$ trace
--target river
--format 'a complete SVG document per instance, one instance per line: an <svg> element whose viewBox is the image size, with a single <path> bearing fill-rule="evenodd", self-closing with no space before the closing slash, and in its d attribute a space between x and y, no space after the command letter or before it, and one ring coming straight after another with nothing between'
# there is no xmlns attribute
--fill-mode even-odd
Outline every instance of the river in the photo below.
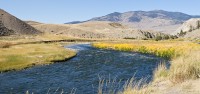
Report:
<svg viewBox="0 0 200 94"><path fill-rule="evenodd" d="M106 80L107 84L105 84L103 89L106 90L114 88L118 90L122 89L123 86L126 81L134 76L135 79L138 80L142 78L147 78L147 82L151 81L152 79L153 72L160 62L164 60L160 58L153 55L149 55L132 52L122 52L118 51L110 50L97 49L90 46L90 44L77 44L69 46L64 46L67 48L73 49L78 52L76 57L67 61L53 64L49 65L40 66L36 66L25 70L10 72L0 74L0 94L24 94L28 91L35 94L48 94L46 93L55 94L65 93L88 94L95 94L98 92L99 80Z"/></svg>

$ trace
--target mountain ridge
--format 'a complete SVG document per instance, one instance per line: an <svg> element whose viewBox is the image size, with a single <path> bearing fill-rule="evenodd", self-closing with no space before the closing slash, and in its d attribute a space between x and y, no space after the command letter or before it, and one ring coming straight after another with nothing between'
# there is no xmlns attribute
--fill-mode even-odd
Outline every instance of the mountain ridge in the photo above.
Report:
<svg viewBox="0 0 200 94"><path fill-rule="evenodd" d="M190 15L180 12L172 12L161 10L154 10L150 11L130 11L121 13L119 12L115 12L105 15L106 16L95 17L85 21L75 21L76 23L74 24L80 23L91 21L106 21L117 22L128 26L132 28L143 30L153 30L167 33L171 33L173 32L186 21L192 18L196 18L200 17L199 15ZM72 24L74 23L68 22L70 23L64 23L67 24Z"/></svg>

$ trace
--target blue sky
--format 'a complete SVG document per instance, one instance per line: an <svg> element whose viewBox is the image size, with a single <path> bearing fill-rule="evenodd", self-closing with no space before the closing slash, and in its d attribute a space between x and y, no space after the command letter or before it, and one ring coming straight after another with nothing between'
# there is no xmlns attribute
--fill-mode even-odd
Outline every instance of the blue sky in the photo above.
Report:
<svg viewBox="0 0 200 94"><path fill-rule="evenodd" d="M144 10L142 11L156 10L177 11L193 15L200 15L199 7L200 1L200 0L0 0L0 8L12 14L21 19L26 20L31 20L48 23L63 23L71 21L82 20L87 20L91 18L105 15L114 12L124 12L131 11Z"/></svg>

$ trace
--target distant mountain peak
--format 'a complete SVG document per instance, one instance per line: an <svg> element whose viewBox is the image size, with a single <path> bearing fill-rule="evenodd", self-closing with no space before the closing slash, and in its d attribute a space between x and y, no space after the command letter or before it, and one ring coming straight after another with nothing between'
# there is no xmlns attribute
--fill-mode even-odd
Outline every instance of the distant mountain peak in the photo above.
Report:
<svg viewBox="0 0 200 94"><path fill-rule="evenodd" d="M112 16L121 15L121 13L119 12L114 12L107 15L114 15Z"/></svg>
<svg viewBox="0 0 200 94"><path fill-rule="evenodd" d="M200 17L200 16L196 16L190 15L180 12L173 12L162 10L153 10L151 11L130 11L122 13L118 12L115 12L105 15L106 16L96 17L88 20L85 22L90 21L108 21L121 23L133 28L144 30L152 30L164 32L172 32L176 30L183 22L191 18L196 18Z"/></svg>
<svg viewBox="0 0 200 94"><path fill-rule="evenodd" d="M160 10L153 10L151 11L158 12L168 12L170 11Z"/></svg>

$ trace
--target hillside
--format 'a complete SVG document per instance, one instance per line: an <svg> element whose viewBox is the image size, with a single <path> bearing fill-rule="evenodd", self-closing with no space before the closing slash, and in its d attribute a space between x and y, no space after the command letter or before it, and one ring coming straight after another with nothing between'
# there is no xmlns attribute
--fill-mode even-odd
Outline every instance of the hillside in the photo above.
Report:
<svg viewBox="0 0 200 94"><path fill-rule="evenodd" d="M123 25L122 24L105 21L90 21L88 22L76 24L36 24L28 23L30 24L37 29L46 33L58 35L65 35L70 37L83 38L93 38L104 39L102 38L111 39L122 39L126 38L137 39L154 38L156 35L161 33L143 31L141 30L135 30Z"/></svg>
<svg viewBox="0 0 200 94"><path fill-rule="evenodd" d="M200 38L200 18L193 18L191 19L190 19L182 24L183 25L179 27L173 34L177 34L181 37L188 38Z"/></svg>
<svg viewBox="0 0 200 94"><path fill-rule="evenodd" d="M183 22L191 18L195 18L200 17L200 16L195 16L189 15L179 12L171 12L160 10L156 10L152 11L131 11L122 13L116 12L100 17L96 17L88 20L86 21L108 21L121 23L130 27L133 28L144 30L150 30L159 31L165 33L171 33L175 31L178 27L180 27ZM74 22L67 23L69 24L78 23L78 22L80 23L82 22L76 21Z"/></svg>
<svg viewBox="0 0 200 94"><path fill-rule="evenodd" d="M3 10L0 10L0 27L1 33L0 31L0 36L17 35L35 35L43 33L55 35L63 35L67 37L84 38L103 39L126 39L124 38L133 39L141 39L154 38L158 35L164 36L164 34L156 32L150 30L146 31L147 30L142 30L130 28L130 27L128 24L124 25L125 24L119 23L118 23L117 19L116 22L112 20L106 21L92 21L95 20L95 19L77 24L46 24L38 22L32 21L25 21L25 22L8 13ZM111 15L117 15L117 13L115 13ZM132 21L135 21L134 18L132 18Z"/></svg>
<svg viewBox="0 0 200 94"><path fill-rule="evenodd" d="M23 21L30 25L37 25L42 24L42 23L34 21Z"/></svg>
<svg viewBox="0 0 200 94"><path fill-rule="evenodd" d="M0 10L0 36L16 35L32 35L39 34L42 33L31 26L22 21L14 16L1 9Z"/></svg>

